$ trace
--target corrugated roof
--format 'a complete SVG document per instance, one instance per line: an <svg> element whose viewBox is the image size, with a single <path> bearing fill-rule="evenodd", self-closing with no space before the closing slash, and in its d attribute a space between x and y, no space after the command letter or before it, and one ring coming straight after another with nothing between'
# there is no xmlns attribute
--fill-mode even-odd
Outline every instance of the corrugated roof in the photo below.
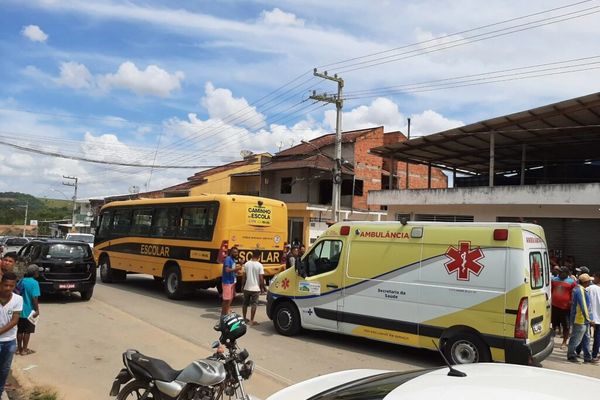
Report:
<svg viewBox="0 0 600 400"><path fill-rule="evenodd" d="M297 159L299 158L291 158L280 160L273 159L269 162L262 165L262 171L308 168L328 171L332 171L334 167L334 161L323 155L317 154L315 155L311 155L305 158ZM345 166L342 166L342 173L347 174L353 174L353 171Z"/></svg>
<svg viewBox="0 0 600 400"><path fill-rule="evenodd" d="M443 168L456 168L461 171L476 173L488 173L489 167L491 134L494 133L495 165L495 172L511 172L520 170L523 148L525 148L527 167L556 163L581 162L600 159L600 92L588 95L516 113L486 120L434 134L375 148L370 152L385 157L395 156L395 160L421 164L429 164Z"/></svg>
<svg viewBox="0 0 600 400"><path fill-rule="evenodd" d="M307 143L303 143L282 151L276 153L275 157L294 155L300 155L314 152L316 148L321 148L335 144L335 133L330 133L311 140ZM373 128L343 132L342 135L342 143L351 143L361 136L369 133L382 127L375 127Z"/></svg>

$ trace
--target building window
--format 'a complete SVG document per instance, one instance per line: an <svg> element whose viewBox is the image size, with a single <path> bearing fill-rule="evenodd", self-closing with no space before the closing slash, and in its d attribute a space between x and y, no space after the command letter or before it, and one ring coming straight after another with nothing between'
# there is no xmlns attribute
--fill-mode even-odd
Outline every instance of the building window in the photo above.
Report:
<svg viewBox="0 0 600 400"><path fill-rule="evenodd" d="M415 214L415 221L421 221L444 222L474 222L474 216L464 215L444 215L422 214Z"/></svg>
<svg viewBox="0 0 600 400"><path fill-rule="evenodd" d="M343 196L348 196L353 194L355 196L363 196L363 180L357 179L346 179L342 181L341 194Z"/></svg>
<svg viewBox="0 0 600 400"><path fill-rule="evenodd" d="M285 178L281 178L281 184L280 193L283 194L291 194L292 192L292 182L293 178L291 177L283 177Z"/></svg>

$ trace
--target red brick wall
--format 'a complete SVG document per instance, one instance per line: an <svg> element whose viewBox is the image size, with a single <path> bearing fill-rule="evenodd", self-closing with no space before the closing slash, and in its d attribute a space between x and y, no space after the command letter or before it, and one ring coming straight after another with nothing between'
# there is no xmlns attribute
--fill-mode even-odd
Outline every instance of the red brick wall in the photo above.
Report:
<svg viewBox="0 0 600 400"><path fill-rule="evenodd" d="M369 134L359 137L354 144L354 164L355 178L363 181L363 196L354 196L353 201L353 207L359 209L368 209L367 200L369 190L381 190L381 176L383 163L381 157L369 154L371 148L382 146L384 141L384 137L383 126L375 129Z"/></svg>
<svg viewBox="0 0 600 400"><path fill-rule="evenodd" d="M388 180L389 176L383 176L382 172L389 169L389 159L384 159L378 156L370 154L369 150L373 148L398 142L408 140L401 132L383 133L383 127L380 127L367 134L358 138L354 145L354 164L355 178L363 181L363 196L353 196L353 207L359 209L367 209L372 208L367 203L368 192L371 190L382 190L382 178ZM428 167L425 165L411 165L409 167L409 185L411 189L428 188ZM436 168L432 168L432 188L443 188L447 187L447 177L442 171ZM402 162L396 162L397 188L401 189L406 187L406 164ZM379 210L379 205L374 207Z"/></svg>

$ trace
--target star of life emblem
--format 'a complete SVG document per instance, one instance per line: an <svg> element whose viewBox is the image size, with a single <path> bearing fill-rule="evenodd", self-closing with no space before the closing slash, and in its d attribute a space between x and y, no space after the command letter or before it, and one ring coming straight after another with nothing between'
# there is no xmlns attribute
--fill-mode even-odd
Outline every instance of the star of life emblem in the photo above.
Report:
<svg viewBox="0 0 600 400"><path fill-rule="evenodd" d="M458 247L450 246L445 255L450 259L445 263L445 267L449 275L456 273L457 280L462 281L469 281L472 274L479 276L484 267L479 261L485 257L481 248L472 249L470 241L459 241Z"/></svg>

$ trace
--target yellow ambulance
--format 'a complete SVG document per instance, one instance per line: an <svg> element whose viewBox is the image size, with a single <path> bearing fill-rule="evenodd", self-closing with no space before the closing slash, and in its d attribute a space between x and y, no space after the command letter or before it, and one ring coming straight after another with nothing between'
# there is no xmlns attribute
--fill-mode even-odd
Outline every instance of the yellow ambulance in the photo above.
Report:
<svg viewBox="0 0 600 400"><path fill-rule="evenodd" d="M550 322L550 273L548 253L543 228L532 224L502 223L345 222L332 225L311 247L297 267L278 274L271 283L268 294L267 314L280 334L290 336L299 333L301 328L336 332L431 350L438 344L450 362L457 364L492 361L500 361L522 364L537 364L551 354L554 342Z"/></svg>

